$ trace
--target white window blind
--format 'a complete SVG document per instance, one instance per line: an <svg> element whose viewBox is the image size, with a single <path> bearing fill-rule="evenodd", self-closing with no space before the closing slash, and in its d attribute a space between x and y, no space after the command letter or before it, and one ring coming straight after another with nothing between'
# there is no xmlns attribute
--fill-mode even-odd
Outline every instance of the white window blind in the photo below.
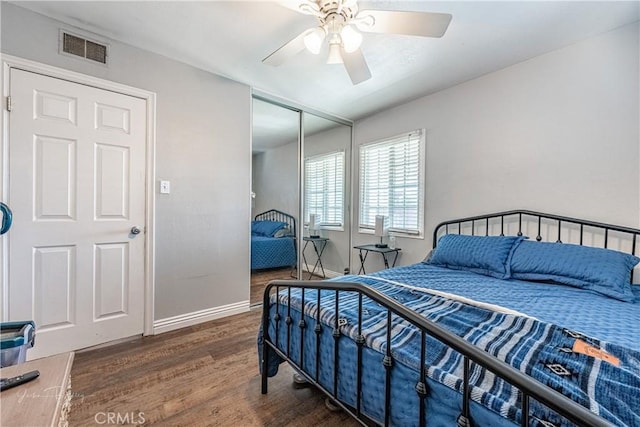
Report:
<svg viewBox="0 0 640 427"><path fill-rule="evenodd" d="M306 158L305 162L304 212L305 223L309 221L309 214L316 214L320 225L327 227L342 227L344 215L344 184L345 154L342 150Z"/></svg>
<svg viewBox="0 0 640 427"><path fill-rule="evenodd" d="M390 231L409 234L421 235L423 219L424 153L424 131L417 130L406 134L373 143L360 145L360 202L359 225L361 229L374 229L376 215L384 215L387 219L387 223Z"/></svg>

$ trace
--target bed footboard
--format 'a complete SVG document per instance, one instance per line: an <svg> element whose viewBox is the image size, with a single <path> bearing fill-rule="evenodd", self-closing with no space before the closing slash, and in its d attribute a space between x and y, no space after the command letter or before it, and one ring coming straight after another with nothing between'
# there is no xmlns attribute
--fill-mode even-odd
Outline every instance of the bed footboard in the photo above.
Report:
<svg viewBox="0 0 640 427"><path fill-rule="evenodd" d="M459 353L463 358L462 410L456 423L461 427L474 425L471 414L470 367L475 363L513 386L521 393L520 404L521 412L520 425L529 426L532 420L529 408L532 399L544 405L565 419L580 426L608 426L610 423L567 397L535 380L412 310L372 288L359 283L279 280L270 282L265 290L263 304L261 369L262 373L262 393L267 394L270 357L278 357L288 362L310 382L332 399L344 410L365 425L381 424L390 425L392 374L395 367L392 333L393 319L403 319L419 331L421 343L419 372L415 378L415 391L419 398L419 408L412 423L422 426L426 425L426 398L428 393L426 356L427 352L427 337L433 338ZM326 351L322 363L333 363L333 386L321 385L318 370L322 351L320 336L320 309L316 310L315 342L306 344L305 329L310 327L305 320L304 310L296 323L293 319L290 305L275 315L275 340L270 337L269 327L271 320L271 292L288 294L290 302L292 289L300 293L303 308L305 304L305 290L309 299L316 297L320 308L320 293L335 293L335 321L331 335L334 341L332 360L327 360ZM380 378L384 378L384 411L380 421L375 421L363 410L363 349L366 340L363 335L363 298L377 303L386 313L386 332L378 338L385 341L386 353L382 355L382 365L373 369L380 369ZM348 403L341 399L338 391L340 350L338 343L344 336L341 330L339 295L346 292L357 297L357 325L355 366L349 368L355 375L355 402ZM309 367L304 362L304 352L315 348L315 366ZM291 357L292 338L295 333L298 341L295 348L298 361ZM280 334L284 337L284 342L277 342ZM367 367L367 376L372 374Z"/></svg>

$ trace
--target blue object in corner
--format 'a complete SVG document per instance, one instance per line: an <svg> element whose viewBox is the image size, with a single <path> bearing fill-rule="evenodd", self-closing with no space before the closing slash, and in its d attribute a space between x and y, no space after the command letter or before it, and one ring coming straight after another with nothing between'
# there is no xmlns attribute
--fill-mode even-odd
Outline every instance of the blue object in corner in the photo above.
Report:
<svg viewBox="0 0 640 427"><path fill-rule="evenodd" d="M2 212L2 223L0 229L0 235L6 233L10 228L12 224L12 219L13 217L11 209L4 203L0 202L0 212Z"/></svg>

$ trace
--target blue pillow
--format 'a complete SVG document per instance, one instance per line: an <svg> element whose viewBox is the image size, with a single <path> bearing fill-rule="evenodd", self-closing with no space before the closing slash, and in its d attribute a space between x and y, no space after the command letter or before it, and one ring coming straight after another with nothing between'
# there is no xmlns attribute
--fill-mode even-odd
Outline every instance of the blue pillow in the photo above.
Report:
<svg viewBox="0 0 640 427"><path fill-rule="evenodd" d="M575 245L571 244L524 241L515 249L511 262L511 278L538 281L549 281L576 287L588 290L623 301L633 301L635 298L630 285L630 274L636 264L640 262L640 258L632 255L608 249Z"/></svg>
<svg viewBox="0 0 640 427"><path fill-rule="evenodd" d="M522 241L523 237L509 236L479 236L448 234L441 237L428 263L434 265L459 270L465 270L502 279L509 278L510 274L510 258L514 248Z"/></svg>
<svg viewBox="0 0 640 427"><path fill-rule="evenodd" d="M273 237L275 233L279 230L284 228L289 225L285 222L277 221L267 221L269 220L261 221L257 221L253 220L251 224L251 231L253 235L256 235L269 237Z"/></svg>

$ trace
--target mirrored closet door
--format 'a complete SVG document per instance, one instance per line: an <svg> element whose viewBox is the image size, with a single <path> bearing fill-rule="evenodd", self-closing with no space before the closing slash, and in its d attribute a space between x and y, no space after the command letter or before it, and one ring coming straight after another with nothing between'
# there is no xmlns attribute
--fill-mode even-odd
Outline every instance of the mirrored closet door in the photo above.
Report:
<svg viewBox="0 0 640 427"><path fill-rule="evenodd" d="M351 126L332 119L303 111L302 178L302 212L305 228L302 245L303 279L319 279L339 276L349 272L350 260L350 211L349 207L351 179Z"/></svg>
<svg viewBox="0 0 640 427"><path fill-rule="evenodd" d="M317 280L339 276L350 270L350 190L352 126L350 122L319 113L308 112L301 108L261 96L253 96L252 147L251 289L251 305L262 302L262 290L269 281L277 279Z"/></svg>
<svg viewBox="0 0 640 427"><path fill-rule="evenodd" d="M254 97L252 120L252 185L251 198L252 216L250 220L251 228L251 285L250 304L257 304L261 303L264 286L271 280L298 278L299 241L298 236L300 232L299 220L300 192L299 172L300 144L300 111Z"/></svg>

